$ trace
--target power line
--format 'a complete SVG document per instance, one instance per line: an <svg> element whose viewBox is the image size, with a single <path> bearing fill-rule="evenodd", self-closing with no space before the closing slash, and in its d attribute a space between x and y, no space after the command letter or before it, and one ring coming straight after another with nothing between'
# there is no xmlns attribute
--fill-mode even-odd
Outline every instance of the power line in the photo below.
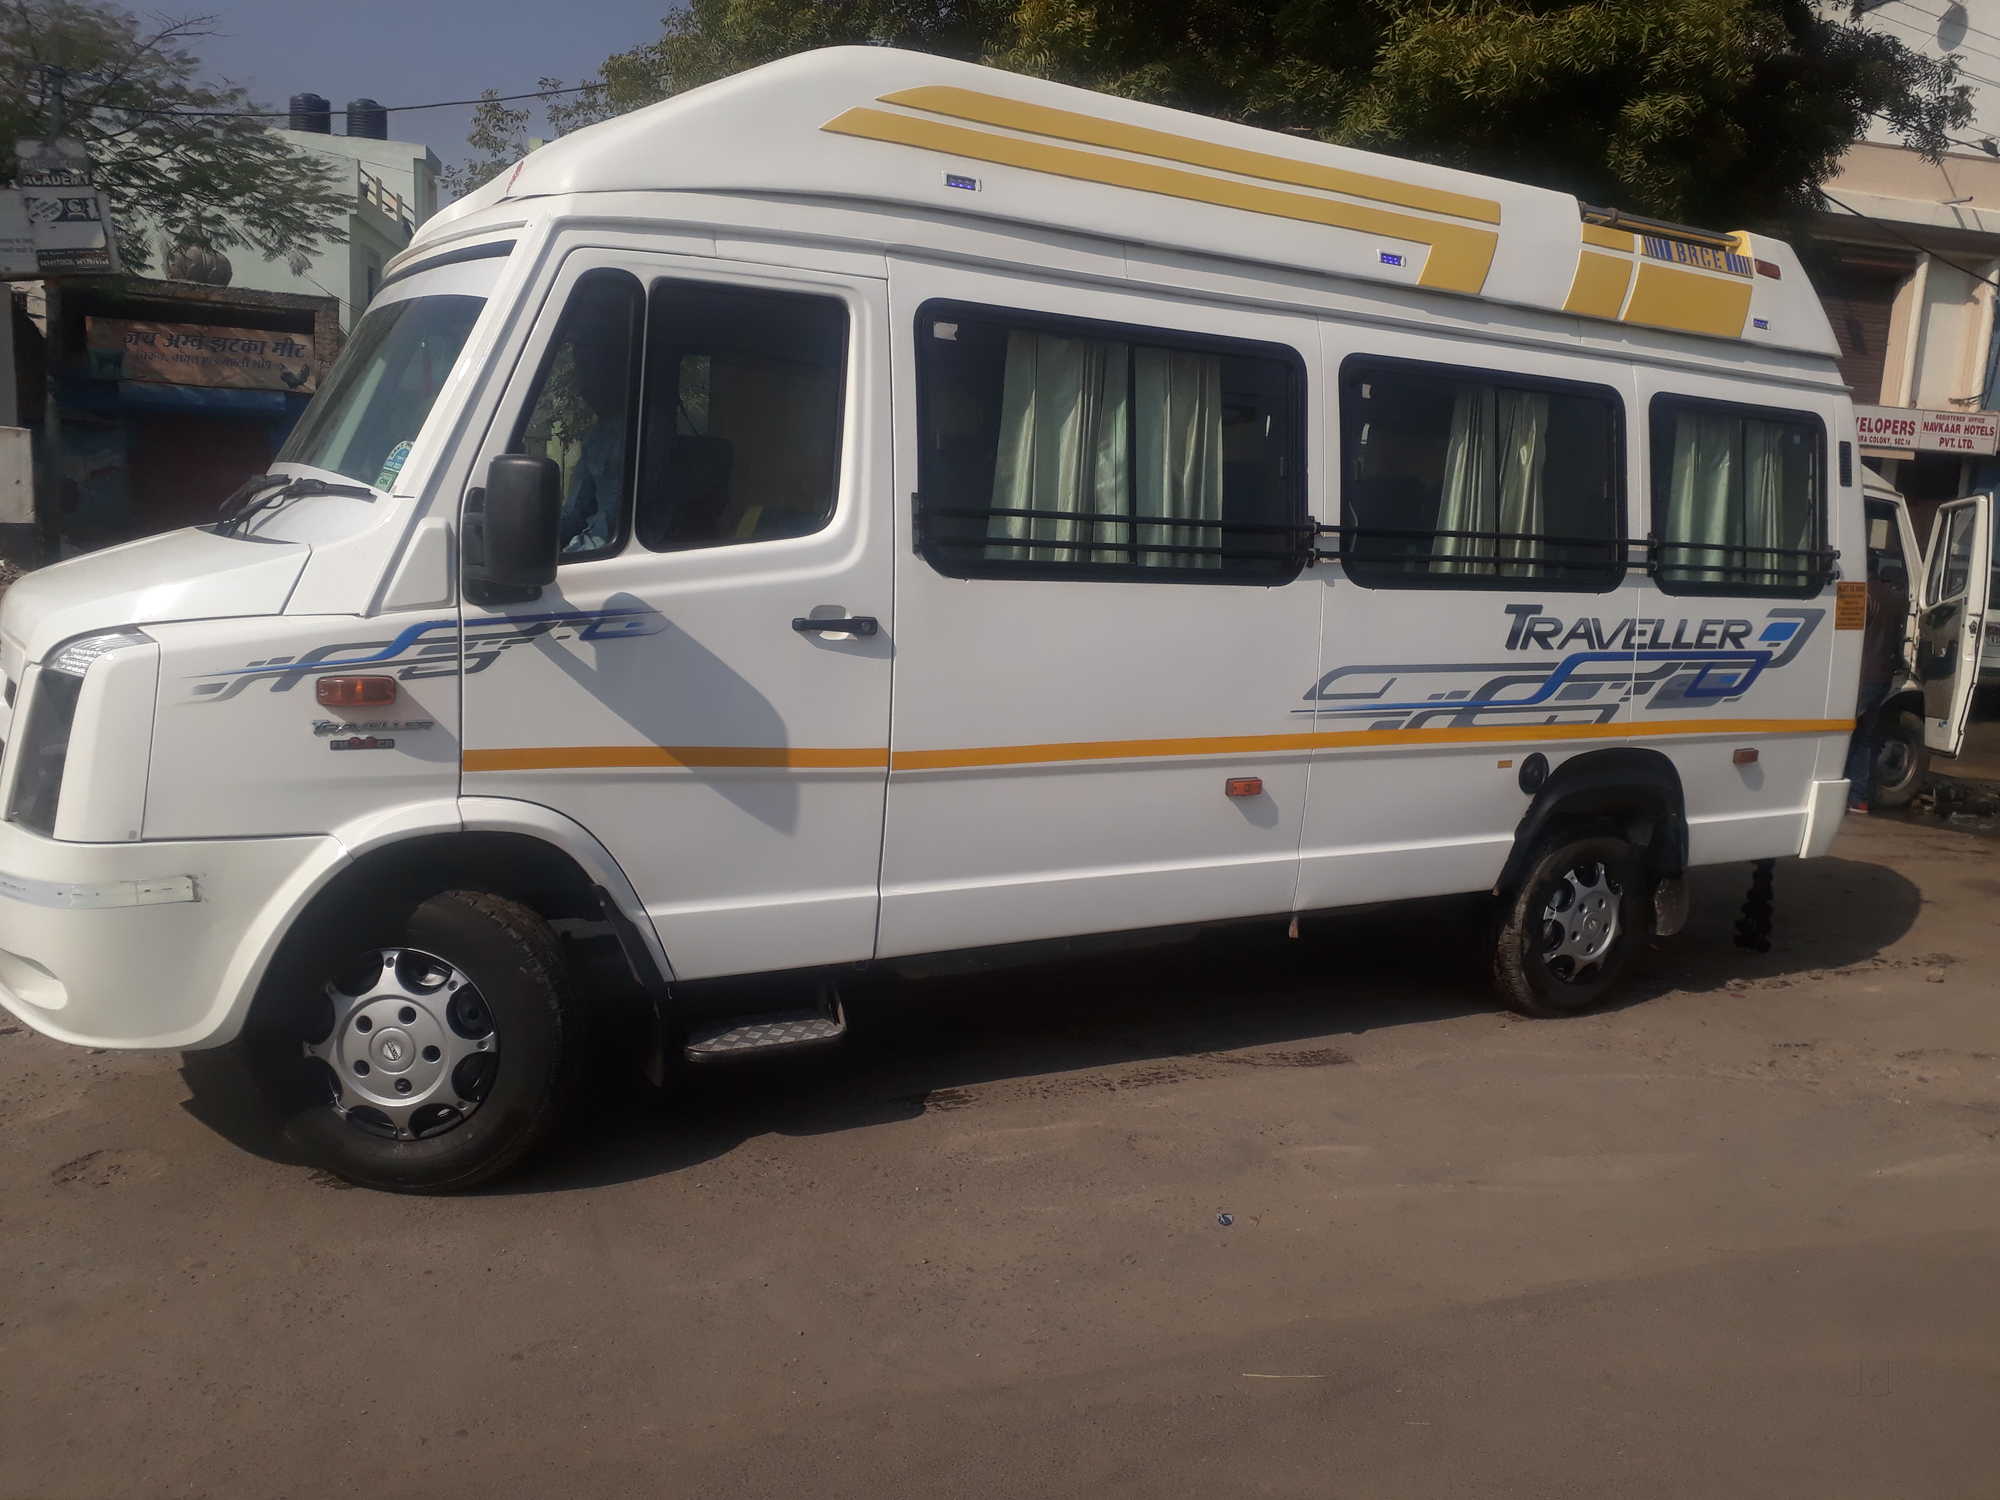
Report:
<svg viewBox="0 0 2000 1500"><path fill-rule="evenodd" d="M1976 150L1989 157L2000 156L2000 142L1991 137L1979 142L1967 141L1949 136L1941 136L1947 143L1959 146L1969 150ZM1871 117L1893 125L1900 125L1895 119L1877 111L1869 111Z"/></svg>
<svg viewBox="0 0 2000 1500"><path fill-rule="evenodd" d="M1909 10L1930 20L1942 23L1945 19L1944 14L1927 11L1915 4L1913 0L1887 0L1887 3L1903 5ZM1963 28L1967 34L1980 36L2000 43L2000 35L1972 25L1968 21ZM1882 6L1866 14L1879 14ZM1974 51L1983 51L1983 49L1970 48ZM1894 19L1885 15L1882 19Z"/></svg>
<svg viewBox="0 0 2000 1500"><path fill-rule="evenodd" d="M379 106L382 112L391 113L555 97L587 91L602 86L594 82L576 86L501 96L481 97L402 105ZM111 106L103 106L113 112L171 118L211 118L288 119L292 111L199 111L177 110L129 110ZM345 109L310 110L308 113L345 116L357 112Z"/></svg>
<svg viewBox="0 0 2000 1500"><path fill-rule="evenodd" d="M1961 42L1958 46L1946 48L1939 42L1939 49L1947 53L1965 51L2000 61L2000 52ZM1879 10L1869 13L1882 21L1921 35L1926 35L1926 29ZM1967 32L1987 37L1991 34L1967 26ZM1917 14L1930 16L1930 13L1919 10ZM1942 19L1932 15L1931 19ZM1926 40L1935 40L1927 36Z"/></svg>
<svg viewBox="0 0 2000 1500"><path fill-rule="evenodd" d="M1823 189L1817 189L1818 196L1826 202L1853 216L1879 226L1894 237L1965 275L1972 280L2000 289L2000 281L1981 274L1940 253L1904 232L1892 221L1862 212L1838 199Z"/></svg>

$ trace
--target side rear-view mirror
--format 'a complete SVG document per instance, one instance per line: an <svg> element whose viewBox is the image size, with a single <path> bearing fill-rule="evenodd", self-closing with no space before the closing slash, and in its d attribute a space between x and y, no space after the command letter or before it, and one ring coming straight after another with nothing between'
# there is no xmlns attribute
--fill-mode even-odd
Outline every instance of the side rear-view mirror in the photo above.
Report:
<svg viewBox="0 0 2000 1500"><path fill-rule="evenodd" d="M500 454L491 459L484 486L471 491L466 498L462 555L462 576L467 597L478 603L518 602L534 598L555 580L560 544L561 481L558 466L550 458L520 454Z"/></svg>

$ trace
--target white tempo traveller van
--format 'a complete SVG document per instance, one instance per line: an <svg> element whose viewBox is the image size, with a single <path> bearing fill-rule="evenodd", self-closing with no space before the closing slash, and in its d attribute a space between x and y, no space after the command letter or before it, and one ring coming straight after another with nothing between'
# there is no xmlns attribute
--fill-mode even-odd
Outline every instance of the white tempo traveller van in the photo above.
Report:
<svg viewBox="0 0 2000 1500"><path fill-rule="evenodd" d="M1693 865L1823 853L1842 819L1860 637L1862 520L1850 406L1815 293L1783 244L1637 221L1543 190L1329 146L906 52L842 48L775 63L558 141L428 223L397 262L271 473L243 485L218 523L77 559L16 583L1 612L0 1001L46 1035L105 1048L202 1049L242 1040L321 1161L357 1182L411 1190L461 1188L505 1170L546 1131L573 1079L600 992L573 977L576 933L613 933L674 1054L699 1060L835 1038L845 1026L832 980L864 963L1456 892L1494 893L1494 972L1507 1002L1534 1015L1576 1011L1602 998Z"/></svg>

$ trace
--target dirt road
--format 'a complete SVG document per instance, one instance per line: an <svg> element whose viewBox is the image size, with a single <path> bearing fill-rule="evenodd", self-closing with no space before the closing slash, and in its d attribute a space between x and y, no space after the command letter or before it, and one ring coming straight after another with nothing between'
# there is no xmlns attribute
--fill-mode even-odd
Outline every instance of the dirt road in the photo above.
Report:
<svg viewBox="0 0 2000 1500"><path fill-rule="evenodd" d="M402 1200L343 1189L230 1144L171 1059L79 1054L18 1031L0 1036L0 1496L454 1495L1171 1496L1992 1496L2000 1480L2000 1084L2000 844L1945 830L1853 818L1833 860L1780 868L1776 951L1751 957L1728 943L1742 872L1709 874L1689 934L1661 947L1624 1009L1572 1022L1512 1021L1487 1008L1458 902L1310 924L1301 942L1263 931L1000 979L900 985L863 1001L845 1057L706 1077L673 1111L615 1092L561 1151L510 1189L463 1200Z"/></svg>

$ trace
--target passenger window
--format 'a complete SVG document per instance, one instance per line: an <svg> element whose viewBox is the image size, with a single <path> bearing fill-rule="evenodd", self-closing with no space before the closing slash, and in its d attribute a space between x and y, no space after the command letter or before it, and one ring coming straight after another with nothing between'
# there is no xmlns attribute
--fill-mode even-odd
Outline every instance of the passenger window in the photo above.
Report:
<svg viewBox="0 0 2000 1500"><path fill-rule="evenodd" d="M548 457L559 466L563 499L560 532L564 562L614 553L623 541L630 482L638 339L644 293L635 277L619 270L588 271L576 284L543 365L535 391L510 450Z"/></svg>
<svg viewBox="0 0 2000 1500"><path fill-rule="evenodd" d="M1295 576L1303 562L1303 471L1298 418L1303 368L1292 351L1275 346L936 302L917 318L920 441L918 547L933 568L954 577L1275 584Z"/></svg>
<svg viewBox="0 0 2000 1500"><path fill-rule="evenodd" d="M1825 432L1818 418L1810 415L1662 395L1652 405L1653 510L1656 530L1655 576L1663 593L1804 596L1818 592L1828 575L1830 556L1823 551L1824 465Z"/></svg>
<svg viewBox="0 0 2000 1500"><path fill-rule="evenodd" d="M1501 588L1532 582L1544 589L1606 591L1624 577L1622 424L1619 398L1609 388L1358 356L1342 368L1342 536L1340 553L1349 576L1370 587Z"/></svg>
<svg viewBox="0 0 2000 1500"><path fill-rule="evenodd" d="M833 512L838 485L848 318L843 302L826 296L663 280L653 287L648 318L646 420L635 523L638 540L650 550L666 551L805 535L823 528Z"/></svg>
<svg viewBox="0 0 2000 1500"><path fill-rule="evenodd" d="M1868 579L1907 588L1909 580L1907 560L1902 547L1900 531L1896 523L1894 507L1886 503L1871 501L1866 504L1867 530Z"/></svg>

